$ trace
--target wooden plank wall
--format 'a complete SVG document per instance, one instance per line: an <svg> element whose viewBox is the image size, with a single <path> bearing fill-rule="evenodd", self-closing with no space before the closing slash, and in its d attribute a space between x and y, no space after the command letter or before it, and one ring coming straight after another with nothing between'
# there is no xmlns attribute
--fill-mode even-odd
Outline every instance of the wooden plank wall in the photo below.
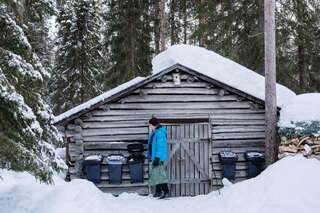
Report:
<svg viewBox="0 0 320 213"><path fill-rule="evenodd" d="M70 157L75 166L70 168L71 177L78 177L81 172L81 163L84 157L93 154L99 154L106 155L114 153L121 153L127 156L126 145L133 142L138 142L147 143L148 129L147 121L153 115L159 118L168 119L195 119L211 117L212 145L212 165L214 165L213 174L214 177L213 184L215 188L221 187L221 182L222 172L218 157L218 152L224 149L229 149L239 154L239 161L236 167L236 182L246 179L246 164L244 158L244 152L250 150L263 151L265 132L264 107L237 95L229 93L227 90L199 80L195 77L181 72L181 85L175 85L172 81L172 72L164 76L133 92L129 95L113 102L105 105L83 116L71 123L67 127L67 134L71 136L70 151ZM106 165L103 169L101 186L107 186L108 179ZM124 184L124 190L130 186L127 169L125 165ZM144 177L147 179L147 172Z"/></svg>

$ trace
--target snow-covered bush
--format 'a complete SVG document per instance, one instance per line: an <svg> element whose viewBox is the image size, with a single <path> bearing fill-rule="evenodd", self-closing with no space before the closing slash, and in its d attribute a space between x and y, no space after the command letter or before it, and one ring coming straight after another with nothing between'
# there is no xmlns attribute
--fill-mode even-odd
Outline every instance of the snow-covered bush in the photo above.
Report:
<svg viewBox="0 0 320 213"><path fill-rule="evenodd" d="M284 105L281 110L280 114L280 118L278 124L279 129L279 133L281 136L292 137L296 137L312 135L316 136L320 135L320 93L308 93L299 95L291 99L286 103Z"/></svg>

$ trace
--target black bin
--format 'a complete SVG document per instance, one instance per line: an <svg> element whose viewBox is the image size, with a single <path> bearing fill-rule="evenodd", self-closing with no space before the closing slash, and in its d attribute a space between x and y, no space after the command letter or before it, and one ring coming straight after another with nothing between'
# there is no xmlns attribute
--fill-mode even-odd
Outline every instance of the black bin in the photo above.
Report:
<svg viewBox="0 0 320 213"><path fill-rule="evenodd" d="M259 152L255 151L249 151L245 153L245 157L248 162L248 178L252 178L257 176L258 175L263 171L265 160L265 158L263 154Z"/></svg>
<svg viewBox="0 0 320 213"><path fill-rule="evenodd" d="M84 165L87 179L95 183L100 183L101 175L101 168L102 156L95 155L91 155L91 156L86 157L84 161Z"/></svg>
<svg viewBox="0 0 320 213"><path fill-rule="evenodd" d="M108 156L106 162L107 160L108 167L109 183L112 184L121 184L122 176L122 169L125 158L123 155L119 155L113 154Z"/></svg>
<svg viewBox="0 0 320 213"><path fill-rule="evenodd" d="M129 171L131 179L131 183L140 183L144 182L144 176L143 178L144 170L144 163L145 157L143 153L144 149L143 144L129 144L127 147L128 151L130 154L127 160L128 168L129 166Z"/></svg>
<svg viewBox="0 0 320 213"><path fill-rule="evenodd" d="M223 168L223 177L228 179L229 180L234 180L235 178L236 163L238 159L238 157L236 153L231 151L228 151L224 150L226 151L222 151L219 153L219 157L221 164L222 162Z"/></svg>

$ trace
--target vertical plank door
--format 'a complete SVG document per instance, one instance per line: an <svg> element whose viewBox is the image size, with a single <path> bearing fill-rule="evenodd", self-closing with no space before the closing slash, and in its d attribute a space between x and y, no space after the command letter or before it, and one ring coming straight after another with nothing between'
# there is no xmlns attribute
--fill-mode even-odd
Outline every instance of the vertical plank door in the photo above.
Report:
<svg viewBox="0 0 320 213"><path fill-rule="evenodd" d="M165 124L167 131L168 148L169 152L169 158L166 163L166 167L168 172L171 196L192 196L209 193L211 189L210 180L211 180L210 165L210 133L208 130L209 124L205 122L200 123L177 123L171 124L169 123Z"/></svg>

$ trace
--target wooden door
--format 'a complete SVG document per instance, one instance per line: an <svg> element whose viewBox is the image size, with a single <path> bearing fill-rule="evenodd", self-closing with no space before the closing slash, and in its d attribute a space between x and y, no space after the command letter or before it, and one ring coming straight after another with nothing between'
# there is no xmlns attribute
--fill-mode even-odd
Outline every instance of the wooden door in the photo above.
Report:
<svg viewBox="0 0 320 213"><path fill-rule="evenodd" d="M169 177L169 180L171 196L192 196L202 194L208 194L211 190L211 175L210 156L211 152L210 137L210 129L208 123L181 123L177 124L165 124L167 131L167 135L169 154L169 159L166 164Z"/></svg>

